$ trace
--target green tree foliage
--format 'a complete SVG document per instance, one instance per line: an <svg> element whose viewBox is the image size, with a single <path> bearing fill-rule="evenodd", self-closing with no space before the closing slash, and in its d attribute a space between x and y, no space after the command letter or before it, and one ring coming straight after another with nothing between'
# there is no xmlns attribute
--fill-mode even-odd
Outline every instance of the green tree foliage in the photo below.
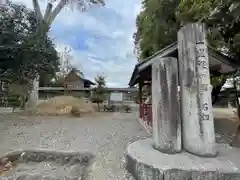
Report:
<svg viewBox="0 0 240 180"><path fill-rule="evenodd" d="M19 95L15 93L10 93L12 92L8 93L8 106L12 107L13 108L12 111L13 113L15 110L15 109L20 107L21 106L21 102L20 95Z"/></svg>
<svg viewBox="0 0 240 180"><path fill-rule="evenodd" d="M179 4L179 0L168 1L166 0L144 0L142 3L143 7L143 11L138 15L136 22L137 27L137 31L134 35L135 44L140 43L141 59L148 57L155 53L155 52L176 41L177 37L177 31L180 25L176 20L175 15L175 10Z"/></svg>
<svg viewBox="0 0 240 180"><path fill-rule="evenodd" d="M99 112L100 110L100 103L104 103L103 102L105 99L105 90L106 86L105 77L100 75L99 75L95 78L96 88L95 87L93 91L92 102L93 102L97 103L98 109Z"/></svg>
<svg viewBox="0 0 240 180"><path fill-rule="evenodd" d="M136 21L137 31L133 36L135 44L140 44L141 56L140 60L142 60L168 45L177 40L177 32L179 29L181 24L192 22L202 21L206 22L209 28L208 35L210 45L218 49L225 48L230 56L240 59L239 53L240 51L240 13L240 2L237 0L228 0L224 1L212 0L174 0L170 1L166 0L143 0L142 5L143 5L143 9L137 17Z"/></svg>
<svg viewBox="0 0 240 180"><path fill-rule="evenodd" d="M200 20L207 19L211 13L219 4L220 6L221 1L213 0L181 0L180 3L175 12L176 12L176 16L184 25L184 23L195 22Z"/></svg>
<svg viewBox="0 0 240 180"><path fill-rule="evenodd" d="M222 1L216 0L174 0L170 1L166 0L143 0L142 5L143 5L143 9L137 17L136 21L137 31L133 36L135 44L140 46L140 60L143 60L159 50L176 41L177 41L177 32L182 24L201 21L206 23L208 26L208 41L210 45L220 51L224 49L228 56L240 61L240 40L239 36L240 30L240 0L226 0ZM225 82L227 77L213 77L218 79L217 83L213 88L213 101L216 101L222 86Z"/></svg>
<svg viewBox="0 0 240 180"><path fill-rule="evenodd" d="M84 11L94 5L105 5L105 4L104 0L59 0L57 5L53 9L53 3L57 1L48 1L48 3L45 11L43 15L41 11L39 4L39 0L32 0L33 5L36 19L37 19L37 28L34 35L40 39L43 37L45 37L49 30L53 21L65 6L70 5L73 7L73 4L79 11ZM30 103L32 107L36 106L37 98L36 94L38 93L38 88L34 87L31 92L30 97Z"/></svg>
<svg viewBox="0 0 240 180"><path fill-rule="evenodd" d="M22 5L17 5L10 3L6 8L1 8L0 27L1 27L0 32L1 33L0 40L0 80L7 80L12 84L16 84L20 86L26 85L29 89L25 91L27 94L32 84L32 80L39 74L50 74L54 75L58 68L59 63L57 53L55 49L51 39L47 36L40 38L42 39L36 38L35 33L37 26L37 21L33 12L28 9ZM15 90L17 88L12 88Z"/></svg>
<svg viewBox="0 0 240 180"><path fill-rule="evenodd" d="M209 32L209 43L213 46L219 48L223 48L227 49L226 53L227 52L230 57L240 60L240 0L227 0L223 1L213 0L182 0L176 12L178 19L184 23L200 21L203 21L207 23Z"/></svg>

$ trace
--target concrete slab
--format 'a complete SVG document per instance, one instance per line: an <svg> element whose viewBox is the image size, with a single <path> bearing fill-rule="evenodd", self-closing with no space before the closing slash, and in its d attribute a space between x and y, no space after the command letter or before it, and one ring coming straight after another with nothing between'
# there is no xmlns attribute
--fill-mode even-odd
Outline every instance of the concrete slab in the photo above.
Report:
<svg viewBox="0 0 240 180"><path fill-rule="evenodd" d="M182 152L178 154L171 154L171 155L159 152L152 147L153 142L150 138L136 141L128 146L127 150L126 161L126 169L133 175L136 180L226 180L240 180L240 150L236 148L231 148L230 146L223 144L217 144L218 156L214 158L199 157L186 152Z"/></svg>

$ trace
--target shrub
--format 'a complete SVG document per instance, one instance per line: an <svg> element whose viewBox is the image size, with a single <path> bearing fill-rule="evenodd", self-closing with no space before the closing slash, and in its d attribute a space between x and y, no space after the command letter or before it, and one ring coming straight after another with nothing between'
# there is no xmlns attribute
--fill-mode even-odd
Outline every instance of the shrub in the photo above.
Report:
<svg viewBox="0 0 240 180"><path fill-rule="evenodd" d="M14 111L17 107L20 107L21 103L20 96L16 94L12 93L9 93L8 96L7 100L8 98L8 105L13 108L13 113Z"/></svg>
<svg viewBox="0 0 240 180"><path fill-rule="evenodd" d="M80 117L81 115L81 113L78 107L74 106L73 106L71 110L71 115L72 115L76 117Z"/></svg>
<svg viewBox="0 0 240 180"><path fill-rule="evenodd" d="M124 105L123 108L125 112L130 112L131 111L131 107L128 105Z"/></svg>

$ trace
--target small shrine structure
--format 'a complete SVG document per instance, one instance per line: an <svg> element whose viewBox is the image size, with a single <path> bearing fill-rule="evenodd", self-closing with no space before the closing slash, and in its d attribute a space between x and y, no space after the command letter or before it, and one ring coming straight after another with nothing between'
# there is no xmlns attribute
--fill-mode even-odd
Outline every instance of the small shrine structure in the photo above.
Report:
<svg viewBox="0 0 240 180"><path fill-rule="evenodd" d="M139 116L149 127L147 128L151 129L152 123L152 102L145 103L146 98L146 94L143 94L143 87L147 85L147 91L150 95L152 92L151 83L152 85L152 64L156 61L162 58L171 57L176 58L176 61L179 61L179 47L178 42L175 42L157 52L153 55L141 61L135 65L134 69L129 82L129 87L133 87L138 84L139 94ZM208 48L209 68L210 72L210 76L219 76L225 74L225 75L230 74L236 71L240 66L240 61L230 58L224 54L209 46L207 46Z"/></svg>

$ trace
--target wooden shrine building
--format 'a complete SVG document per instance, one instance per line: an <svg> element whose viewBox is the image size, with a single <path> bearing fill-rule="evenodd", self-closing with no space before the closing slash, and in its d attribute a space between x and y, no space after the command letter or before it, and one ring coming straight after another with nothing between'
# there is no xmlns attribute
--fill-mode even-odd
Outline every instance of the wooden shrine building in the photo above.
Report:
<svg viewBox="0 0 240 180"><path fill-rule="evenodd" d="M134 87L137 83L139 87L140 105L140 118L144 118L142 117L145 116L144 120L147 120L148 124L151 124L152 118L152 112L151 103L147 104L144 103L144 99L142 97L142 87L145 85L149 86L148 91L149 89L149 93L151 93L151 84L152 70L152 66L153 62L160 59L160 58L169 57L173 57L177 59L178 61L178 43L176 42L172 44L159 51L153 55L146 59L136 64L131 77L129 84L130 87ZM236 71L236 69L240 68L240 60L234 60L212 48L208 46L209 65L210 73L213 76L217 76L223 74L230 74Z"/></svg>

